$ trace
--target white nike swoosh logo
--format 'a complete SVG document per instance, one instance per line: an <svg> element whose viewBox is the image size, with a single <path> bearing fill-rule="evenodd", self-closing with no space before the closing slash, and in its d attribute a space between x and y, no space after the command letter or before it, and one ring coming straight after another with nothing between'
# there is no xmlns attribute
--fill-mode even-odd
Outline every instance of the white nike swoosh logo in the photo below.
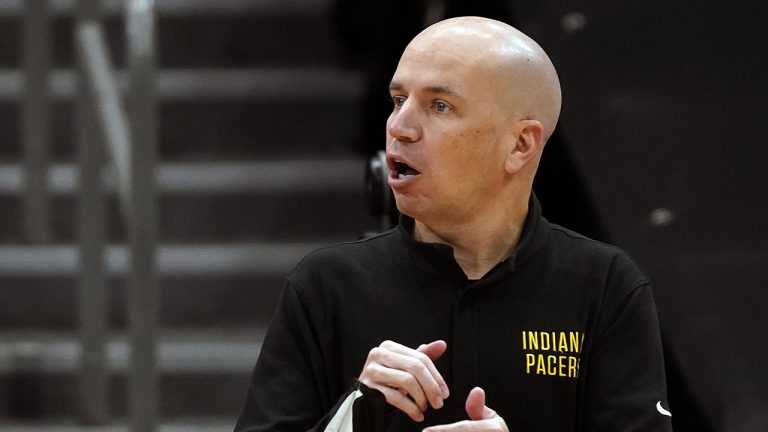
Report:
<svg viewBox="0 0 768 432"><path fill-rule="evenodd" d="M661 401L658 401L656 405L656 408L659 413L663 415L671 417L672 416L671 412L663 408L661 404Z"/></svg>

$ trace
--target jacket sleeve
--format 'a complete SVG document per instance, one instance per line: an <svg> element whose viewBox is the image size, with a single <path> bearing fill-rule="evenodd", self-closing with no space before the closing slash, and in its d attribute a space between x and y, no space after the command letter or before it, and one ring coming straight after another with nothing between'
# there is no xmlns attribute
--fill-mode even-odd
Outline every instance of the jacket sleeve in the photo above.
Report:
<svg viewBox="0 0 768 432"><path fill-rule="evenodd" d="M585 372L581 415L582 430L591 432L606 431L636 431L651 432L672 430L671 419L667 402L664 366L659 325L651 286L645 283L630 291L610 310L600 333L596 335Z"/></svg>
<svg viewBox="0 0 768 432"><path fill-rule="evenodd" d="M235 427L235 432L273 432L322 431L338 407L348 394L332 397L327 391L327 369L324 363L316 332L309 319L307 311L290 279L286 284L260 353L240 416Z"/></svg>

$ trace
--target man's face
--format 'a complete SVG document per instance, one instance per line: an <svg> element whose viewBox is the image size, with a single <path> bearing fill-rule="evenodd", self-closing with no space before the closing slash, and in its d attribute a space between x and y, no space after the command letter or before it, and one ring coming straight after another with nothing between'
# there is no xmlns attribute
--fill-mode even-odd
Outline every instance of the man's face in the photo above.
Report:
<svg viewBox="0 0 768 432"><path fill-rule="evenodd" d="M390 172L389 183L394 192L399 211L426 223L436 221L461 223L469 218L496 196L505 176L504 161L507 150L509 117L501 103L501 78L494 73L493 64L483 57L470 45L421 41L413 42L406 50L393 77L390 92L395 107L387 122L387 156Z"/></svg>

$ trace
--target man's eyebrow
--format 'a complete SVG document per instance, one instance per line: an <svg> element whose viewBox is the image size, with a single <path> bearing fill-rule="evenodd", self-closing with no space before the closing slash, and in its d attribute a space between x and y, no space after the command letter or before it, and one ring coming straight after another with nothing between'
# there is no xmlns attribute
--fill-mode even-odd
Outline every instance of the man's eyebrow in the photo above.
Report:
<svg viewBox="0 0 768 432"><path fill-rule="evenodd" d="M437 94L446 94L461 97L457 92L452 89L448 87L442 86L432 86L424 89L425 92Z"/></svg>
<svg viewBox="0 0 768 432"><path fill-rule="evenodd" d="M435 94L442 94L451 95L459 98L463 98L461 95L449 87L443 86L431 86L423 89L423 91L428 93ZM389 86L390 90L398 91L402 91L404 87L400 82L392 81Z"/></svg>

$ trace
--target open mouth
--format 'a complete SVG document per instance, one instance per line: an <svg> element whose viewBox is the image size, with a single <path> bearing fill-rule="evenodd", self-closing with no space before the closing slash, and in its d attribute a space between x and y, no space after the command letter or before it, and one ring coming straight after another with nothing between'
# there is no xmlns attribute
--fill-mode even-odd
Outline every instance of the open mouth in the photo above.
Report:
<svg viewBox="0 0 768 432"><path fill-rule="evenodd" d="M411 176L415 176L421 173L410 166L406 163L398 160L395 160L392 166L391 171L391 177L402 179Z"/></svg>

